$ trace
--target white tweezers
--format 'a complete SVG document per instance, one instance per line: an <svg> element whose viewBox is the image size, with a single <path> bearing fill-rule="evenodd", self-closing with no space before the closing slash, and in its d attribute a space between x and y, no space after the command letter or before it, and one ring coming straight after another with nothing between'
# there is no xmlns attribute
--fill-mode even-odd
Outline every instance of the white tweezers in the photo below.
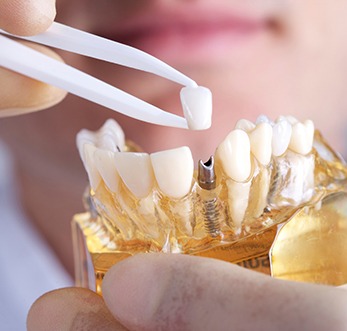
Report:
<svg viewBox="0 0 347 331"><path fill-rule="evenodd" d="M185 86L196 87L196 82L157 58L135 48L116 42L55 22L45 33L29 37L15 36L0 29L0 66L14 71L43 82L56 86L69 92L131 117L150 123L181 128L188 128L187 122L185 118L167 112L108 84L74 68L51 58L4 36L8 35L79 54L140 70L149 72L158 75Z"/></svg>

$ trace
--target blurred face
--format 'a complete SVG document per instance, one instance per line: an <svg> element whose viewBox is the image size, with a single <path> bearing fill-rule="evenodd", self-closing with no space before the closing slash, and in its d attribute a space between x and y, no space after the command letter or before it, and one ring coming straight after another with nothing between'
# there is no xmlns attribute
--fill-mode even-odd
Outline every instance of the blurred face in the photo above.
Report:
<svg viewBox="0 0 347 331"><path fill-rule="evenodd" d="M347 49L347 24L345 19L347 12L347 0L338 0L331 2L320 0L218 0L214 1L204 0L188 1L180 0L162 1L158 0L98 1L67 1L61 0L61 15L58 19L72 25L142 49L158 57L192 77L200 84L210 87L214 96L214 127L208 132L182 134L176 130L160 130L161 134L167 136L165 140L152 137L148 131L154 132L156 128L132 121L124 126L135 126L144 130L140 140L146 149L153 150L190 143L196 157L206 158L213 152L216 145L232 128L237 119L246 118L254 120L260 113L275 117L281 114L292 114L300 119L312 118L330 139L336 139L333 134L342 129L344 113L347 65L345 61ZM178 87L155 77L83 59L90 72L169 111L181 113L178 95ZM137 139L130 129L128 133L133 139ZM115 116L110 112L105 116Z"/></svg>
<svg viewBox="0 0 347 331"><path fill-rule="evenodd" d="M60 183L69 183L51 193L61 196L74 195L69 201L78 201L86 178L75 147L74 138L80 128L96 129L109 117L115 118L123 127L127 137L138 143L149 152L186 145L190 146L196 159L201 158L205 160L212 154L217 145L233 128L239 118L255 120L258 115L265 114L274 119L279 115L291 114L301 119L311 118L333 145L342 151L343 133L346 117L344 110L347 105L347 0L150 0L101 0L97 1L79 0L58 0L58 21L140 48L160 58L212 90L214 99L214 112L212 129L202 132L192 132L153 126L119 115L73 96L68 96L66 100L49 111L2 121L4 131L20 156L23 172L36 172L38 178L47 177L45 184L52 187L54 178L59 179ZM180 86L151 75L68 54L62 53L66 62L79 68L168 111L181 114L179 95ZM56 207L57 224L62 210L66 210L65 234L69 229L68 222L74 210L66 205ZM54 239L49 233L55 231L55 237L59 231L51 226L42 225L43 231L52 243Z"/></svg>

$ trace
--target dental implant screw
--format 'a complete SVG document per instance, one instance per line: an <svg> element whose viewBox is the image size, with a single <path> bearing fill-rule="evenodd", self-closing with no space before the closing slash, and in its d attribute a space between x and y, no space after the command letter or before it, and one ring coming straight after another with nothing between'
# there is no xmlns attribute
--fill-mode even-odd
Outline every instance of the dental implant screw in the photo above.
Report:
<svg viewBox="0 0 347 331"><path fill-rule="evenodd" d="M207 162L203 163L201 159L199 162L198 171L198 184L200 188L200 198L202 202L202 211L204 222L204 226L207 233L212 237L216 237L220 235L220 229L221 207L220 202L216 188L216 179L214 167L214 159L212 155Z"/></svg>

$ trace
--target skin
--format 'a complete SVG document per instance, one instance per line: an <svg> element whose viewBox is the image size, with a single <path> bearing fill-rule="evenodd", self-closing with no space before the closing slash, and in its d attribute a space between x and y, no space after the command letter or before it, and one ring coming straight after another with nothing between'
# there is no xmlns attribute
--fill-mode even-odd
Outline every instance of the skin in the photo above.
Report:
<svg viewBox="0 0 347 331"><path fill-rule="evenodd" d="M82 128L96 129L110 116L116 118L130 139L141 143L144 149L149 152L189 144L195 157L207 159L218 144L233 127L235 121L242 117L254 120L261 112L273 117L284 114L291 114L302 119L311 118L336 149L342 151L343 132L345 120L347 67L346 63L347 43L345 39L347 6L347 0L337 0L333 3L322 0L295 0L280 2L271 18L272 24L264 36L243 52L236 52L231 48L211 59L188 60L183 56L163 55L163 59L212 90L214 97L214 122L212 130L200 133L157 127L128 119L70 95L63 102L47 111L0 120L1 137L10 145L18 161L18 175L21 186L22 201L30 218L52 246L68 270L72 271L73 267L69 237L71 215L83 209L79 202L86 180L74 143L76 132ZM182 256L157 256L153 255L130 258L112 268L105 278L103 290L105 301L85 290L71 289L48 293L34 304L28 318L28 330L77 330L82 328L88 330L122 330L112 315L130 330L200 330L208 325L217 330L244 329L275 330L280 328L307 330L343 330L347 328L347 320L344 313L347 302L346 292L341 289L279 281L218 261ZM157 7L171 9L195 4L208 5L209 1L142 1L136 0L107 2L75 1L60 0L57 4L59 21L94 32L109 26L119 29L134 15ZM146 74L108 65L61 52L65 61L165 109L180 114L177 86ZM58 103L65 96L64 92L0 69L0 80L0 103L2 115L30 112ZM4 1L0 1L0 26L10 32L29 35L45 30L54 18L54 1ZM226 10L247 2L218 0L214 3ZM276 320L270 320L274 310L284 312L276 314ZM267 5L265 0L259 6ZM21 94L15 93L20 88Z"/></svg>

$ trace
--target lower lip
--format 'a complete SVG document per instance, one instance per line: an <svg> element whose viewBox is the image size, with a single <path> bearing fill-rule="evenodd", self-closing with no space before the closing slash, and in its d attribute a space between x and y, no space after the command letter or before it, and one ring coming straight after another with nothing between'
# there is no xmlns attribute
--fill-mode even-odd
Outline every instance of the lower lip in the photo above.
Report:
<svg viewBox="0 0 347 331"><path fill-rule="evenodd" d="M239 50L243 50L255 40L261 33L265 31L266 25L261 23L250 23L244 24L224 23L209 24L178 26L167 26L147 29L118 36L112 39L143 50L161 59L172 63L199 62L204 62L223 58Z"/></svg>

